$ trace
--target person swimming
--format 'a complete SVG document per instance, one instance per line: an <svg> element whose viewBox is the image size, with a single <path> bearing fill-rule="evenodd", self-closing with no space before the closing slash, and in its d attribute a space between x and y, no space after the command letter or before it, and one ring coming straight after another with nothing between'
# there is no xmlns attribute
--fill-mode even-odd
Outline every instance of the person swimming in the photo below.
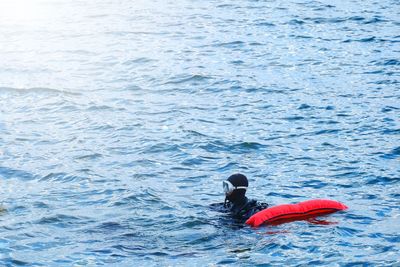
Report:
<svg viewBox="0 0 400 267"><path fill-rule="evenodd" d="M242 174L238 173L230 176L227 180L223 181L223 188L225 195L225 200L222 207L219 208L219 211L229 213L233 218L244 222L254 214L264 209L268 208L269 204L260 202L256 200L252 200L248 199L245 195L249 184L246 176Z"/></svg>

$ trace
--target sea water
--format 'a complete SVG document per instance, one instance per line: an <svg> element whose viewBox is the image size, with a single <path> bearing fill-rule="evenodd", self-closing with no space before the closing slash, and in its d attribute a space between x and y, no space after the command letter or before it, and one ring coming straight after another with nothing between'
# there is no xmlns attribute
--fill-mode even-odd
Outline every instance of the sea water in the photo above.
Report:
<svg viewBox="0 0 400 267"><path fill-rule="evenodd" d="M113 0L96 1L82 0L1 0L0 8L0 266L218 266L222 265L257 266L275 265L388 266L400 264L400 83L400 5L397 0L364 1L190 0ZM303 221L255 229L236 225L226 216L210 209L210 203L223 202L222 181L235 172L247 174L250 184L247 196L275 205L317 198L337 199L350 207L348 211L320 218L319 223Z"/></svg>

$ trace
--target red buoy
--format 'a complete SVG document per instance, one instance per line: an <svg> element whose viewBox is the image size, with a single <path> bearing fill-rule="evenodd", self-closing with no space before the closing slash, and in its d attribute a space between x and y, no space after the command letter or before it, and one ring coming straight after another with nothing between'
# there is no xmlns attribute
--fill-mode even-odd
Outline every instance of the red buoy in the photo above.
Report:
<svg viewBox="0 0 400 267"><path fill-rule="evenodd" d="M245 223L251 226L257 227L263 224L277 224L286 222L291 221L304 219L317 216L329 214L338 211L347 209L348 207L341 203L333 200L315 199L317 200L310 200L302 202L295 204L286 204L280 205L265 209L255 214L249 218Z"/></svg>

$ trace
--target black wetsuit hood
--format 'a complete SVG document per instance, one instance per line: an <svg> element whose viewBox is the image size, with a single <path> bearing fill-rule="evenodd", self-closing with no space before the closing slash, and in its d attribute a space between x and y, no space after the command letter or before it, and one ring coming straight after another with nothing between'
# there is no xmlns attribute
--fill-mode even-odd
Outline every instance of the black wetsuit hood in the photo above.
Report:
<svg viewBox="0 0 400 267"><path fill-rule="evenodd" d="M228 201L234 205L234 206L238 206L243 205L247 202L247 198L245 197L246 191L246 189L235 189L232 193L226 196L225 202ZM233 175L232 175L227 179L233 186L238 187L248 187L248 180L246 176L242 174L235 174Z"/></svg>

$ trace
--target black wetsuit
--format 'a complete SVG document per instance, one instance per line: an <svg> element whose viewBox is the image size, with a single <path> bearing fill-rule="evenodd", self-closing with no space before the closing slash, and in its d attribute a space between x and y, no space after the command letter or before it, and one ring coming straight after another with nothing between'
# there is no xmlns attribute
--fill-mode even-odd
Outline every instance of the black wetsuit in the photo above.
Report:
<svg viewBox="0 0 400 267"><path fill-rule="evenodd" d="M238 221L244 222L253 215L258 212L264 209L268 208L269 205L266 203L259 202L255 200L249 200L246 196L242 201L238 202L235 203L231 202L212 204L211 207L216 210L221 212L228 213L235 219L240 220Z"/></svg>
<svg viewBox="0 0 400 267"><path fill-rule="evenodd" d="M256 213L264 209L268 208L268 204L259 202L256 200L250 200L246 197L244 202L239 204L234 204L228 201L225 205L229 210L233 217L237 219L246 220Z"/></svg>

